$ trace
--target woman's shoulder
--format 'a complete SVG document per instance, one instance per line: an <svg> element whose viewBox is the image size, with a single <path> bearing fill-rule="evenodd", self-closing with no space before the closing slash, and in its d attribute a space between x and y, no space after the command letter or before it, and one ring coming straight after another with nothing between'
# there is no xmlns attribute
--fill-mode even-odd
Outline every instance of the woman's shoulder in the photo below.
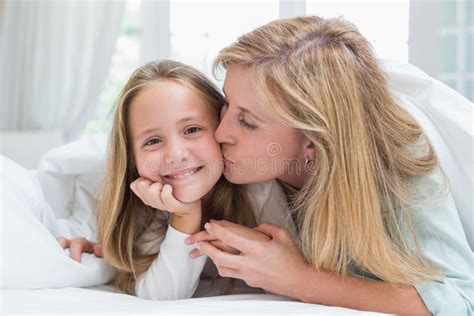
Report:
<svg viewBox="0 0 474 316"><path fill-rule="evenodd" d="M407 201L405 205L410 209L413 217L415 218L419 217L423 218L427 215L432 218L434 212L438 212L440 208L445 208L452 198L449 188L449 184L448 180L443 172L440 168L436 168L435 170L429 173L413 179L407 183L408 189L410 193L411 202Z"/></svg>
<svg viewBox="0 0 474 316"><path fill-rule="evenodd" d="M284 192L277 180L273 179L264 182L252 183L247 185L248 193L250 200L256 205L253 205L257 207L256 210L259 214L265 206L269 203L275 203L286 204L286 200Z"/></svg>
<svg viewBox="0 0 474 316"><path fill-rule="evenodd" d="M267 222L283 227L287 228L295 240L297 237L297 230L290 213L289 207L284 190L276 179L247 185L249 198L253 205L257 224Z"/></svg>
<svg viewBox="0 0 474 316"><path fill-rule="evenodd" d="M449 181L442 170L439 168L430 173L423 176L418 179L414 187L415 197L419 202L414 204L409 207L412 221L418 237L421 241L435 240L439 241L442 240L446 244L458 243L464 246L468 244L466 238L459 214L453 197L449 187Z"/></svg>

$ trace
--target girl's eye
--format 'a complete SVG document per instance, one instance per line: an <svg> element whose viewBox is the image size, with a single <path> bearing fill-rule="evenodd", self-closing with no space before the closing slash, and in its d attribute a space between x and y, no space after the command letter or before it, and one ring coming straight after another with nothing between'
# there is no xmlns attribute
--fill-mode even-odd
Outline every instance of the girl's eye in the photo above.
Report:
<svg viewBox="0 0 474 316"><path fill-rule="evenodd" d="M241 113L238 118L240 124L245 128L251 131L253 131L257 129L257 126L249 123L246 121L244 116L243 113Z"/></svg>
<svg viewBox="0 0 474 316"><path fill-rule="evenodd" d="M146 142L145 142L144 146L150 146L163 142L160 139L154 138L155 139L151 139Z"/></svg>
<svg viewBox="0 0 474 316"><path fill-rule="evenodd" d="M202 130L200 127L191 127L186 129L185 134L191 134L196 133Z"/></svg>

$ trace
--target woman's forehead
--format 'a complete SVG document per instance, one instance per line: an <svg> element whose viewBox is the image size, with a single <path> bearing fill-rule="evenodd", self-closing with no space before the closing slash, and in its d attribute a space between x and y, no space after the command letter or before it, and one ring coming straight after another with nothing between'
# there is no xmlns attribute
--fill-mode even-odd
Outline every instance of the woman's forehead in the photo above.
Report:
<svg viewBox="0 0 474 316"><path fill-rule="evenodd" d="M226 98L230 105L242 108L266 121L271 121L276 120L276 118L271 111L269 107L258 92L254 78L254 77L249 69L242 66L232 65L227 70L223 90Z"/></svg>

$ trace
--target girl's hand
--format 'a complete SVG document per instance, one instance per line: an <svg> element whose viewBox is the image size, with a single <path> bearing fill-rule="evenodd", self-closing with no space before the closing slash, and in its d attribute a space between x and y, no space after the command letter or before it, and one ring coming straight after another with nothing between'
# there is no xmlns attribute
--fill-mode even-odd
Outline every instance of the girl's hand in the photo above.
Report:
<svg viewBox="0 0 474 316"><path fill-rule="evenodd" d="M74 238L70 240L64 237L60 236L56 238L59 243L63 249L70 248L70 257L77 262L81 262L81 257L83 252L89 253L93 253L97 257L103 257L102 246L98 243L92 242L82 237Z"/></svg>
<svg viewBox="0 0 474 316"><path fill-rule="evenodd" d="M246 236L242 236L218 222L211 222L205 226L210 239L217 239L238 250L240 254L230 254L220 250L207 242L198 241L200 254L208 255L216 266L220 276L243 279L249 286L262 288L276 294L297 298L301 294L295 292L305 281L305 276L312 268L304 259L302 254L292 239L287 229L268 223L261 224L255 230L266 235L270 241L254 240ZM203 238L204 234L198 233L196 238Z"/></svg>
<svg viewBox="0 0 474 316"><path fill-rule="evenodd" d="M250 240L269 241L270 239L268 236L256 230L231 222L223 220L218 221L210 219L210 223L217 223L228 229L232 232L236 234L249 239ZM186 244L192 244L198 242L204 241L208 242L215 247L220 250L228 253L235 254L239 254L240 251L230 246L204 230L191 236L186 239ZM201 255L198 249L194 249L190 254L191 258L195 258Z"/></svg>
<svg viewBox="0 0 474 316"><path fill-rule="evenodd" d="M168 184L163 185L161 182L152 182L151 180L141 177L139 177L130 184L131 189L143 202L145 204L154 208L172 213L178 216L189 215L196 211L196 209L200 209L201 202L200 200L187 203L179 202L172 194L172 186Z"/></svg>

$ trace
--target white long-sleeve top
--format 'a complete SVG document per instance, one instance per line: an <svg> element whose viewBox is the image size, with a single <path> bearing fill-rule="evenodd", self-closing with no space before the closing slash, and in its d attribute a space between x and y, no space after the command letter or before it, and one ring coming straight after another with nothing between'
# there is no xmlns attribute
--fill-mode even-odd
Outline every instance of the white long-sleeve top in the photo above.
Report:
<svg viewBox="0 0 474 316"><path fill-rule="evenodd" d="M159 254L147 271L138 278L135 287L135 293L138 297L155 300L169 300L218 295L220 290L226 285L227 279L215 278L217 271L213 263L205 255L195 259L190 259L189 254L194 247L190 245L185 245L184 240L190 235L177 231L170 224L164 237L158 236L151 238L149 234L143 239L154 240L139 247L145 253L155 253L159 250ZM268 222L288 228L296 237L296 230L292 220L290 220L284 192L278 183L274 180L248 185L248 194L254 210L257 223ZM249 287L241 280L236 280L233 293L258 293L262 290Z"/></svg>
<svg viewBox="0 0 474 316"><path fill-rule="evenodd" d="M159 254L146 272L137 280L135 290L137 296L142 298L156 300L169 300L190 298L196 290L199 280L200 275L206 262L207 256L202 256L195 259L190 259L189 254L194 247L184 244L184 239L190 235L180 232L169 225L165 237L159 246Z"/></svg>

